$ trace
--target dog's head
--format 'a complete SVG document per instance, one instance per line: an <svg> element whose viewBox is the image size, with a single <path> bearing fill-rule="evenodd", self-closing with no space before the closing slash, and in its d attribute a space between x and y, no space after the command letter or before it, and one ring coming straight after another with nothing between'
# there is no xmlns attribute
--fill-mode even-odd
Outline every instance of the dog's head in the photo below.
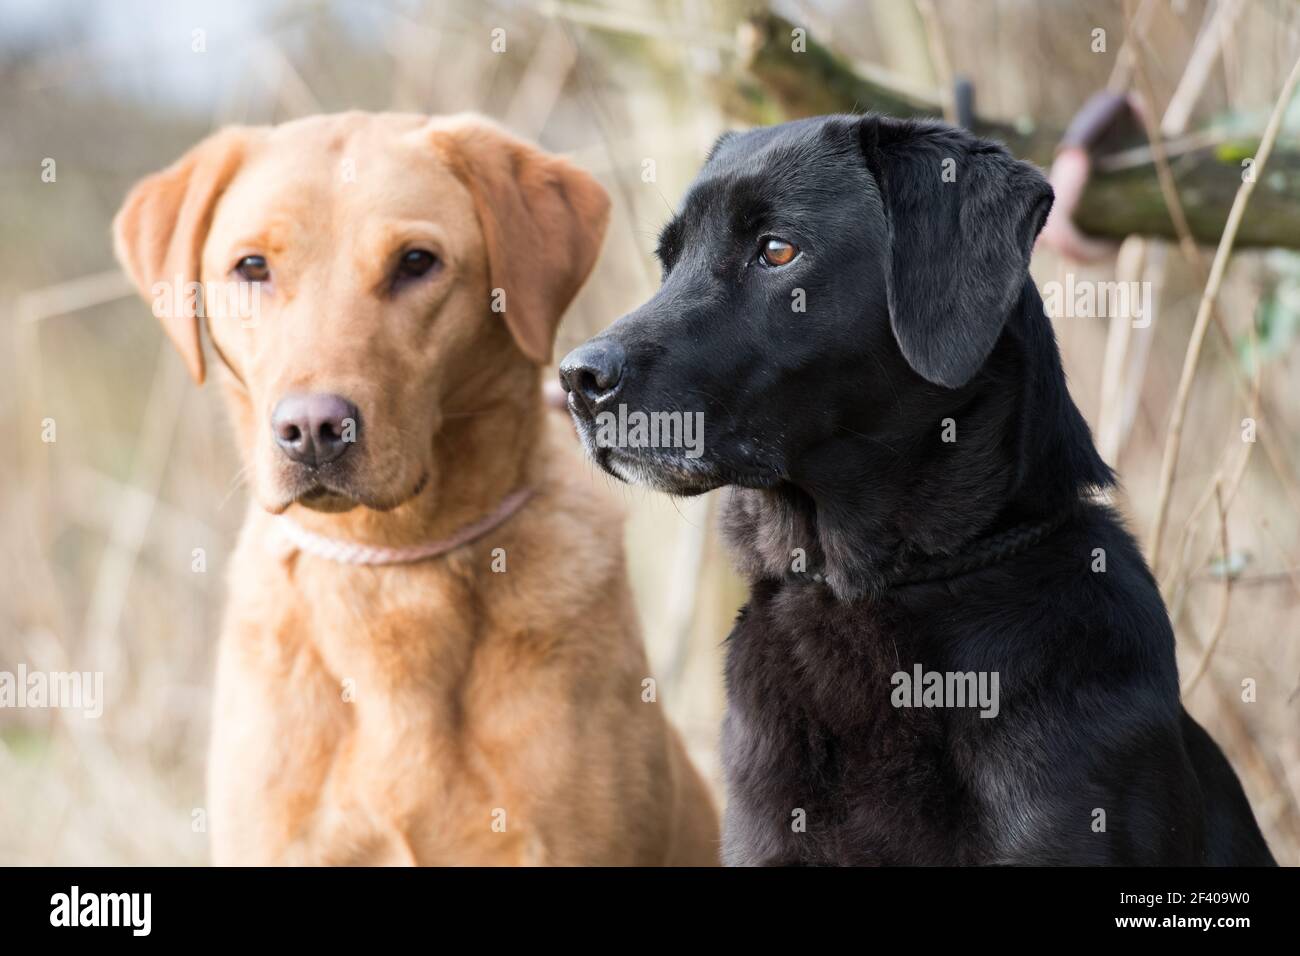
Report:
<svg viewBox="0 0 1300 956"><path fill-rule="evenodd" d="M565 358L560 367L571 409L588 450L608 472L679 494L694 494L727 484L758 489L801 480L838 455L842 440L893 447L909 422L937 423L940 409L959 406L965 388L979 375L1026 283L1031 248L1051 205L1052 192L1041 173L995 146L948 126L877 118L832 115L722 137L658 243L664 282L655 297ZM635 416L702 415L703 443L697 454L662 436L676 420L662 416L658 442L636 440L652 433L635 431ZM834 480L853 481L839 466Z"/></svg>
<svg viewBox="0 0 1300 956"><path fill-rule="evenodd" d="M505 402L539 402L520 382L549 361L557 321L594 264L607 218L608 198L591 176L475 117L440 118L352 113L306 119L275 128L225 128L134 188L114 222L117 255L201 384L206 370L199 332L205 324L223 366L254 493L266 509L279 513L295 502L322 511L393 508L438 482L435 440L444 422Z"/></svg>

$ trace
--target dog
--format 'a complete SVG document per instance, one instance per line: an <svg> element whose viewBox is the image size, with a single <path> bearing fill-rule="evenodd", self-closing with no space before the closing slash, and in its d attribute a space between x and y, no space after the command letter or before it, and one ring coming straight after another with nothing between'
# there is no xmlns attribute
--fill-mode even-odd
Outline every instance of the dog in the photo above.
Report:
<svg viewBox="0 0 1300 956"><path fill-rule="evenodd" d="M577 444L566 418L548 415L539 386L561 316L593 267L607 222L608 196L590 175L478 118L346 113L268 127L223 129L133 189L115 220L116 251L200 385L206 372L199 327L206 323L254 499L230 562L229 602L219 645L209 772L209 831L216 864L705 865L718 862L717 818L709 794L657 704L642 702L648 668L625 574L618 513L610 502L570 479Z"/></svg>
<svg viewBox="0 0 1300 956"><path fill-rule="evenodd" d="M1116 514L1096 499L1114 481L1068 393L1051 324L1028 271L1031 250L1053 199L1041 173L994 144L941 123L870 116L823 116L722 137L659 240L663 285L652 299L564 358L559 372L586 448L607 473L681 496L732 485L723 527L751 593L728 641L722 759L728 788L722 855L729 864L1267 864L1273 862L1238 780L1220 750L1180 705L1172 629L1152 575ZM704 415L704 453L691 458L674 447L622 447L599 432L601 418L617 408L695 410Z"/></svg>

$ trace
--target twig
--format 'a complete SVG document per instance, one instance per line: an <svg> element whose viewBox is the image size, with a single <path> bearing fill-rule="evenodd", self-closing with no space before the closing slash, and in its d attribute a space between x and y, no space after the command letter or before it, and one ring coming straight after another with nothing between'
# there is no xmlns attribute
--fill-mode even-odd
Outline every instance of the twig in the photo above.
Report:
<svg viewBox="0 0 1300 956"><path fill-rule="evenodd" d="M1300 567L1292 565L1293 559L1283 546L1272 529L1266 517L1259 517L1257 523L1260 528L1281 557L1284 565L1283 573L1290 579L1293 588L1300 596Z"/></svg>
<svg viewBox="0 0 1300 956"><path fill-rule="evenodd" d="M1154 163L1155 152L1150 143L1096 157L1095 166L1098 172L1113 172L1150 165ZM1166 157L1170 158L1211 147L1218 147L1228 140L1223 132L1212 129L1204 129L1173 139L1166 138L1162 140L1162 148Z"/></svg>
<svg viewBox="0 0 1300 956"><path fill-rule="evenodd" d="M1286 787L1285 774L1260 746L1252 729L1242 715L1239 698L1211 682L1200 696L1201 701L1208 700L1217 718L1217 727L1225 736L1225 749L1233 755L1233 762L1243 771L1242 778L1249 784L1255 783L1262 793L1286 794L1286 799L1272 811L1275 815L1271 825L1284 832L1293 840L1300 840L1300 797L1293 798ZM1186 621L1179 620L1179 631L1186 636L1186 645L1195 652L1203 647L1196 630L1195 624L1189 617ZM1266 827L1270 827L1269 821L1263 821Z"/></svg>
<svg viewBox="0 0 1300 956"><path fill-rule="evenodd" d="M690 43L726 51L734 45L733 36L713 31L699 24L684 25L679 22L669 22L661 18L636 14L622 10L554 0L545 0L536 8L542 16L567 21L574 24L606 31L627 34L672 42L682 42L684 30L691 30Z"/></svg>
<svg viewBox="0 0 1300 956"><path fill-rule="evenodd" d="M1226 627L1233 583L1232 575L1226 573L1223 577L1223 587L1219 610L1210 639L1205 647L1197 666L1180 691L1183 697L1190 695L1207 671L1210 661L1218 646ZM1230 560L1230 551L1227 527L1227 514L1221 492L1221 485L1215 484L1215 499L1218 513L1222 558L1225 568Z"/></svg>
<svg viewBox="0 0 1300 956"><path fill-rule="evenodd" d="M277 91L281 103L292 117L308 116L323 111L322 105L281 47L272 37L265 36L259 48L260 57L255 62L262 70L267 83Z"/></svg>
<svg viewBox="0 0 1300 956"><path fill-rule="evenodd" d="M1179 82L1167 105L1159 130L1163 137L1178 136L1184 132L1193 109L1223 48L1227 34L1242 8L1241 0L1220 0L1216 8L1207 12L1206 24L1195 44Z"/></svg>
<svg viewBox="0 0 1300 956"><path fill-rule="evenodd" d="M1122 92L1131 85L1131 76L1135 59L1133 50L1135 37L1144 31L1156 6L1153 0L1144 0L1130 14L1128 1L1124 4L1126 11L1125 38L1116 56L1115 63L1105 89L1111 92Z"/></svg>
<svg viewBox="0 0 1300 956"><path fill-rule="evenodd" d="M949 123L957 123L956 106L954 92L954 75L942 28L942 24L933 0L914 0L916 8L922 19L932 65L939 91L939 96L944 118Z"/></svg>
<svg viewBox="0 0 1300 956"><path fill-rule="evenodd" d="M1197 520L1209 503L1215 499L1217 488L1226 487L1225 502L1230 507L1244 474L1249 457L1250 445L1246 443L1225 483L1229 453L1225 453L1219 466L1185 521L1171 565L1161 585L1162 593L1169 594L1177 584L1184 565L1188 563L1186 557L1191 548ZM1208 554L1191 564L1196 568L1208 558Z"/></svg>
<svg viewBox="0 0 1300 956"><path fill-rule="evenodd" d="M553 114L576 60L574 45L561 24L553 20L547 22L518 83L516 92L505 113L504 125L525 138L534 139L538 138Z"/></svg>
<svg viewBox="0 0 1300 956"><path fill-rule="evenodd" d="M1191 543L1190 538L1194 523L1215 492L1225 467L1221 465L1205 492L1184 525L1175 554L1173 566L1161 590L1167 591L1176 581ZM1240 458L1227 487L1226 506L1230 508L1244 478L1254 444L1259 443L1260 436L1256 434L1256 442L1243 442ZM1259 421L1262 393L1263 364L1257 360L1254 366L1249 404L1249 415ZM1253 320L1249 327L1252 354L1257 354L1257 338Z"/></svg>
<svg viewBox="0 0 1300 956"><path fill-rule="evenodd" d="M668 604L666 610L667 632L672 636L671 655L665 673L669 688L680 687L685 674L690 650L690 641L693 625L699 612L700 592L706 547L713 520L713 496L705 496L690 506L692 518L680 532L676 542Z"/></svg>
<svg viewBox="0 0 1300 956"><path fill-rule="evenodd" d="M61 282L28 292L19 297L14 310L20 322L30 323L109 303L134 294L135 289L120 269L115 269Z"/></svg>
<svg viewBox="0 0 1300 956"><path fill-rule="evenodd" d="M1123 439L1123 412L1129 383L1127 375L1129 346L1132 336L1133 323L1127 316L1112 318L1108 331L1101 380L1097 430L1097 447L1103 459L1114 466L1117 462ZM1141 280L1144 272L1148 240L1132 235L1121 244L1116 260L1116 277L1121 283Z"/></svg>
<svg viewBox="0 0 1300 956"><path fill-rule="evenodd" d="M138 433L138 451L129 484L131 494L104 506L112 511L109 545L100 561L89 599L84 626L92 659L100 670L120 675L124 653L119 637L120 623L130 595L130 585L139 561L174 439L188 383L182 364L176 361L168 343L159 343L153 380Z"/></svg>
<svg viewBox="0 0 1300 956"><path fill-rule="evenodd" d="M1261 572L1253 574L1237 574L1234 579L1237 586L1262 585L1270 585L1278 583L1285 583L1294 587L1300 575L1300 567L1289 567L1277 571ZM1221 577L1208 569L1197 573L1196 578L1204 580L1210 580Z"/></svg>
<svg viewBox="0 0 1300 956"><path fill-rule="evenodd" d="M1253 175L1245 179L1238 189L1211 267L1209 279L1202 296L1187 349L1174 404L1161 466L1155 518L1150 535L1148 550L1152 567L1158 566L1161 541L1173 485L1188 401L1214 301L1224 276L1235 238L1249 200L1268 160L1300 75L1300 59L1296 59L1264 132L1253 168Z"/></svg>
<svg viewBox="0 0 1300 956"><path fill-rule="evenodd" d="M1145 69L1144 56L1140 54L1134 56L1134 74L1146 107L1138 111L1151 151L1159 188L1174 227L1182 253L1192 266L1200 271L1200 256L1181 202L1166 152L1161 131L1156 125L1152 113L1155 107L1155 92ZM1139 33L1135 43L1144 55L1145 38Z"/></svg>
<svg viewBox="0 0 1300 956"><path fill-rule="evenodd" d="M1160 190L1178 239L1179 249L1201 283L1206 284L1209 279L1200 251L1187 220L1177 189L1161 135L1149 118L1149 109L1143 112L1143 125L1153 157ZM1285 461L1273 447L1269 433L1261 432L1258 438L1272 467L1294 503L1300 503L1300 493ZM1232 382L1240 396L1249 400L1252 407L1252 416L1259 418L1259 409L1262 401L1257 384L1249 395L1236 364L1231 362L1228 366ZM1232 356L1232 337L1220 310L1211 298L1209 305L1210 313L1220 344L1228 356ZM1149 108L1153 106L1154 93L1145 70L1141 55L1134 57L1133 69ZM1159 543L1151 551L1151 565L1156 570L1159 553ZM1140 50L1145 53L1145 40L1140 33L1135 39ZM1254 325L1252 320L1250 327L1253 336ZM1270 412L1267 418L1275 418Z"/></svg>

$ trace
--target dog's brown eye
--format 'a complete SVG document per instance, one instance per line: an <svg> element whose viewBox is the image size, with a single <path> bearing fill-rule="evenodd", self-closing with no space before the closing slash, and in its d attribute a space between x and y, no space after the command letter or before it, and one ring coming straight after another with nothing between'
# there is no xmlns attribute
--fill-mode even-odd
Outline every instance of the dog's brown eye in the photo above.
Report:
<svg viewBox="0 0 1300 956"><path fill-rule="evenodd" d="M264 256L250 255L242 258L235 266L235 271L244 279L250 282L263 282L269 280L269 268Z"/></svg>
<svg viewBox="0 0 1300 956"><path fill-rule="evenodd" d="M415 249L403 254L398 266L398 278L417 278L426 274L438 263L437 257L432 253L425 250Z"/></svg>
<svg viewBox="0 0 1300 956"><path fill-rule="evenodd" d="M788 264L798 256L799 252L798 248L792 244L776 237L770 237L764 241L760 256L765 265L772 266L782 266Z"/></svg>

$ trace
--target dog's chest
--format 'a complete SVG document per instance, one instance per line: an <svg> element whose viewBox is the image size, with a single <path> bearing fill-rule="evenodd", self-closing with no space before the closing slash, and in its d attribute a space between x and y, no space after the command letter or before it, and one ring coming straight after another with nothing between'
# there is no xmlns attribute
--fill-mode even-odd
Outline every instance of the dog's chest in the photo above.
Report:
<svg viewBox="0 0 1300 956"><path fill-rule="evenodd" d="M289 599L303 591L281 581L274 605L246 592L238 615L223 637L212 761L214 797L229 817L226 827L255 837L256 845L235 854L281 862L348 864L480 862L526 862L538 852L513 820L496 825L494 808L519 806L517 796L503 792L492 758L477 737L479 702L466 694L482 664L473 602L433 581L418 589L393 581L358 590L354 579L348 588L315 583L312 602Z"/></svg>
<svg viewBox="0 0 1300 956"><path fill-rule="evenodd" d="M757 591L729 638L727 666L728 710L723 732L723 760L730 792L723 852L732 863L802 863L896 864L957 862L956 838L965 828L970 809L946 748L946 717L938 710L903 703L896 674L913 672L916 663L928 665L929 645L886 609L877 614L836 605L820 588L800 586Z"/></svg>

